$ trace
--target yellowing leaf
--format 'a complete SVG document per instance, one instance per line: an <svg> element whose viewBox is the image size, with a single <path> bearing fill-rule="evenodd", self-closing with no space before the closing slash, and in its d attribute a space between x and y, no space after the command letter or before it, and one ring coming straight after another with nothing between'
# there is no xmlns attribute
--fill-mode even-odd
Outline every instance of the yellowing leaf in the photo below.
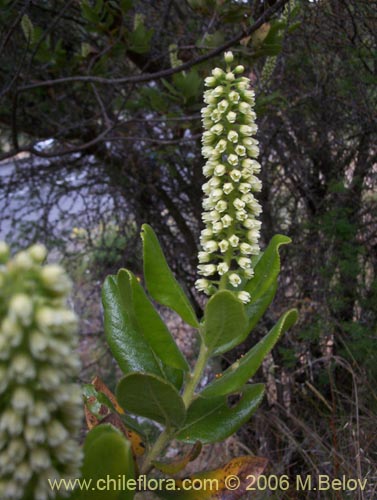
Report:
<svg viewBox="0 0 377 500"><path fill-rule="evenodd" d="M264 23L262 26L251 35L251 38L255 47L260 47L267 36L271 28L271 27L270 23Z"/></svg>
<svg viewBox="0 0 377 500"><path fill-rule="evenodd" d="M100 377L97 376L93 379L92 384L98 392L102 392L111 402L116 410L119 414L124 414L125 412L124 411L118 403L116 398L115 396L108 388Z"/></svg>
<svg viewBox="0 0 377 500"><path fill-rule="evenodd" d="M185 456L175 461L169 463L165 463L156 461L152 462L154 466L161 471L167 474L175 474L182 470L188 463L195 460L199 455L202 449L202 445L200 441L197 441L188 452Z"/></svg>
<svg viewBox="0 0 377 500"><path fill-rule="evenodd" d="M120 416L126 414L120 406L115 396L106 385L99 377L95 377L92 382L92 385L97 393L104 395L116 411L116 412L97 399L95 395L86 396L85 406L84 408L87 426L89 430L101 424L107 423L112 425L122 432L130 442L134 456L142 456L145 451L145 446L141 437L138 433L126 427L123 422Z"/></svg>
<svg viewBox="0 0 377 500"><path fill-rule="evenodd" d="M215 470L197 473L187 478L180 480L176 480L176 491L167 491L158 493L161 497L166 499L191 500L236 500L242 498L248 491L252 491L253 485L255 485L258 477L263 473L267 465L267 459L259 457L246 456L242 456L233 459L223 467ZM192 483L193 488L187 492L187 486ZM203 488L198 490L202 483Z"/></svg>

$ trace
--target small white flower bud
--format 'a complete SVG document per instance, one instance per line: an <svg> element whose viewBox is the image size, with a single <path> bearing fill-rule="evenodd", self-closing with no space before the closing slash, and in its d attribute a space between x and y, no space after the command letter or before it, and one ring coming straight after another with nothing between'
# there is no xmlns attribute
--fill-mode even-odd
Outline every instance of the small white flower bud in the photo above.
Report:
<svg viewBox="0 0 377 500"><path fill-rule="evenodd" d="M23 387L17 387L14 391L11 399L12 407L17 411L23 411L27 409L31 409L33 405L33 399L32 395L29 390Z"/></svg>
<svg viewBox="0 0 377 500"><path fill-rule="evenodd" d="M210 132L217 135L223 134L222 133L224 129L223 125L222 125L219 123L218 123L211 127Z"/></svg>
<svg viewBox="0 0 377 500"><path fill-rule="evenodd" d="M44 261L47 255L47 250L45 246L41 244L35 244L29 248L28 251L29 254L35 263L40 264Z"/></svg>
<svg viewBox="0 0 377 500"><path fill-rule="evenodd" d="M236 87L239 91L245 91L247 89L248 85L249 84L243 81L239 81L241 82L237 82Z"/></svg>
<svg viewBox="0 0 377 500"><path fill-rule="evenodd" d="M202 186L202 190L205 194L209 195L209 194L211 191L211 185L210 187L209 183L204 183Z"/></svg>
<svg viewBox="0 0 377 500"><path fill-rule="evenodd" d="M209 288L210 284L210 283L208 280L204 279L198 279L197 281L196 279L195 285L197 289L197 290L205 292Z"/></svg>
<svg viewBox="0 0 377 500"><path fill-rule="evenodd" d="M47 426L47 436L49 444L54 447L62 443L68 437L68 433L67 431L59 421L56 420L50 421Z"/></svg>
<svg viewBox="0 0 377 500"><path fill-rule="evenodd" d="M254 275L254 270L251 268L249 269L244 270L244 275L247 279L251 279Z"/></svg>
<svg viewBox="0 0 377 500"><path fill-rule="evenodd" d="M33 407L29 413L28 416L28 423L32 426L40 425L41 423L49 421L50 417L50 413L45 403L41 401L36 401L35 405Z"/></svg>
<svg viewBox="0 0 377 500"><path fill-rule="evenodd" d="M231 273L228 278L230 283L233 287L238 287L241 283L242 281L238 274L234 273Z"/></svg>
<svg viewBox="0 0 377 500"><path fill-rule="evenodd" d="M233 190L234 189L233 184L228 182L223 185L223 191L226 195L230 194Z"/></svg>
<svg viewBox="0 0 377 500"><path fill-rule="evenodd" d="M252 193L249 192L244 194L241 197L242 201L243 201L247 204L249 204L255 202L256 200Z"/></svg>
<svg viewBox="0 0 377 500"><path fill-rule="evenodd" d="M211 115L211 119L216 123L220 121L222 116L221 111L218 109L214 109ZM209 126L212 124L210 123L208 126ZM204 125L205 126L206 126L205 122Z"/></svg>
<svg viewBox="0 0 377 500"><path fill-rule="evenodd" d="M217 164L214 170L214 174L219 177L225 174L226 172L226 167L224 165L220 164Z"/></svg>
<svg viewBox="0 0 377 500"><path fill-rule="evenodd" d="M220 220L220 213L216 210L212 210L209 214L211 218L212 223L213 222L217 222L216 221Z"/></svg>
<svg viewBox="0 0 377 500"><path fill-rule="evenodd" d="M249 104L245 102L240 102L238 108L241 113L246 114L250 112L250 108L251 109Z"/></svg>
<svg viewBox="0 0 377 500"><path fill-rule="evenodd" d="M22 485L27 483L29 481L33 474L33 472L28 462L22 462L22 463L18 465L14 473L14 478L15 480L20 482Z"/></svg>
<svg viewBox="0 0 377 500"><path fill-rule="evenodd" d="M239 266L243 269L247 269L251 268L251 260L249 258L245 257L240 257L238 260L238 262Z"/></svg>
<svg viewBox="0 0 377 500"><path fill-rule="evenodd" d="M229 270L229 265L227 263L223 262L219 264L218 263L217 270L219 274L219 275L223 275L227 273Z"/></svg>
<svg viewBox="0 0 377 500"><path fill-rule="evenodd" d="M213 87L215 86L217 81L216 82L216 78L212 77L206 77L204 81L206 86L209 87Z"/></svg>
<svg viewBox="0 0 377 500"><path fill-rule="evenodd" d="M221 180L217 177L212 177L212 178L208 183L211 188L216 188L220 186L221 186Z"/></svg>
<svg viewBox="0 0 377 500"><path fill-rule="evenodd" d="M219 200L216 204L216 210L220 213L222 213L227 210L228 205L226 201L222 200Z"/></svg>
<svg viewBox="0 0 377 500"><path fill-rule="evenodd" d="M240 244L240 250L243 255L246 255L251 254L252 250L252 246L247 243L244 242Z"/></svg>
<svg viewBox="0 0 377 500"><path fill-rule="evenodd" d="M207 131L203 133L202 138L202 142L204 146L211 146L213 142L214 138L214 134L213 134L209 131Z"/></svg>
<svg viewBox="0 0 377 500"><path fill-rule="evenodd" d="M210 261L210 254L209 254L206 252L200 251L198 254L198 259L200 263L206 263Z"/></svg>
<svg viewBox="0 0 377 500"><path fill-rule="evenodd" d="M222 153L226 150L227 144L227 143L224 139L220 139L217 143L215 147L215 150L220 153Z"/></svg>
<svg viewBox="0 0 377 500"><path fill-rule="evenodd" d="M217 108L220 113L224 113L227 109L229 106L228 100L224 99L218 103Z"/></svg>
<svg viewBox="0 0 377 500"><path fill-rule="evenodd" d="M203 157L208 158L210 157L212 153L214 148L213 148L210 146L204 146L201 151Z"/></svg>
<svg viewBox="0 0 377 500"><path fill-rule="evenodd" d="M233 248L236 248L238 246L239 242L239 237L235 235L232 235L228 240L230 244Z"/></svg>
<svg viewBox="0 0 377 500"><path fill-rule="evenodd" d="M240 210L244 208L245 206L245 202L238 198L236 198L233 202L233 206L237 209L235 210Z"/></svg>
<svg viewBox="0 0 377 500"><path fill-rule="evenodd" d="M26 381L34 378L36 374L35 366L31 358L27 354L23 353L17 353L13 358L10 370L11 372L18 382L26 382Z"/></svg>
<svg viewBox="0 0 377 500"><path fill-rule="evenodd" d="M203 208L206 210L210 210L215 207L215 202L209 198L204 198L202 204Z"/></svg>
<svg viewBox="0 0 377 500"><path fill-rule="evenodd" d="M248 229L250 229L254 227L253 222L254 224L254 220L255 219L250 218L246 219L243 223L243 226Z"/></svg>
<svg viewBox="0 0 377 500"><path fill-rule="evenodd" d="M0 431L6 431L12 436L18 435L22 432L23 426L23 418L16 412L10 408L6 408L0 419Z"/></svg>
<svg viewBox="0 0 377 500"><path fill-rule="evenodd" d="M238 157L236 155L232 154L230 154L227 159L228 163L233 166L237 166L238 164Z"/></svg>
<svg viewBox="0 0 377 500"><path fill-rule="evenodd" d="M203 245L204 250L210 253L213 253L217 251L218 247L218 245L216 241L212 240L205 242Z"/></svg>
<svg viewBox="0 0 377 500"><path fill-rule="evenodd" d="M40 383L43 388L47 390L55 389L56 388L60 386L61 380L60 374L56 369L48 367L44 367L39 370L39 377Z"/></svg>
<svg viewBox="0 0 377 500"><path fill-rule="evenodd" d="M19 320L24 325L28 325L32 322L33 308L33 304L31 300L27 294L20 293L13 296L10 301L9 306L9 313Z"/></svg>
<svg viewBox="0 0 377 500"><path fill-rule="evenodd" d="M217 269L215 265L213 264L205 264L201 265L201 263L198 267L199 271L199 275L200 274L204 276L209 276L213 275L216 271Z"/></svg>
<svg viewBox="0 0 377 500"><path fill-rule="evenodd" d="M233 72L227 72L225 78L228 82L232 82L235 78L235 76Z"/></svg>
<svg viewBox="0 0 377 500"><path fill-rule="evenodd" d="M224 75L224 71L222 69L218 68L214 68L212 71L212 75L217 79L222 77Z"/></svg>
<svg viewBox="0 0 377 500"><path fill-rule="evenodd" d="M236 74L240 74L244 72L245 69L243 65L239 65L235 67L234 71Z"/></svg>
<svg viewBox="0 0 377 500"><path fill-rule="evenodd" d="M248 148L247 147L249 155L253 158L257 158L259 155L260 151L258 147L257 146L253 146Z"/></svg>
<svg viewBox="0 0 377 500"><path fill-rule="evenodd" d="M34 426L26 425L24 429L24 436L28 444L28 445L32 446L34 444L38 444L44 442L46 437L43 428Z"/></svg>
<svg viewBox="0 0 377 500"><path fill-rule="evenodd" d="M251 299L251 298L250 294L246 291L240 291L242 292L238 292L237 297L245 304L249 303Z"/></svg>
<svg viewBox="0 0 377 500"><path fill-rule="evenodd" d="M214 234L216 234L220 233L223 229L223 224L220 222L215 222L212 227Z"/></svg>
<svg viewBox="0 0 377 500"><path fill-rule="evenodd" d="M228 250L229 246L229 242L226 240L221 240L218 245L221 253L225 253Z"/></svg>
<svg viewBox="0 0 377 500"><path fill-rule="evenodd" d="M252 176L249 180L251 184L251 189L256 192L260 192L262 189L262 183L259 179L254 176Z"/></svg>
<svg viewBox="0 0 377 500"><path fill-rule="evenodd" d="M227 137L229 141L233 143L237 143L238 139L238 135L236 131L232 130L228 133Z"/></svg>
<svg viewBox="0 0 377 500"><path fill-rule="evenodd" d="M214 89L212 91L212 95L216 97L217 98L221 96L224 92L224 87L220 85L221 86L218 86Z"/></svg>
<svg viewBox="0 0 377 500"><path fill-rule="evenodd" d="M249 183L240 183L239 187L239 191L244 194L246 194L250 191L251 187L251 184Z"/></svg>
<svg viewBox="0 0 377 500"><path fill-rule="evenodd" d="M230 51L228 51L224 53L224 59L227 64L229 64L233 62L234 58L233 53Z"/></svg>
<svg viewBox="0 0 377 500"><path fill-rule="evenodd" d="M223 192L221 188L217 188L213 190L212 189L210 196L210 197L213 201L217 201L221 199L223 196Z"/></svg>
<svg viewBox="0 0 377 500"><path fill-rule="evenodd" d="M242 222L243 221L248 217L246 210L242 209L236 211L236 218L237 220Z"/></svg>
<svg viewBox="0 0 377 500"><path fill-rule="evenodd" d="M51 465L51 461L49 455L45 449L40 447L41 448L36 448L32 450L31 449L30 458L30 463L34 471L39 471L47 468Z"/></svg>
<svg viewBox="0 0 377 500"><path fill-rule="evenodd" d="M254 244L258 242L258 240L260 237L260 233L258 229L254 228L247 232L247 237L250 242Z"/></svg>
<svg viewBox="0 0 377 500"><path fill-rule="evenodd" d="M238 182L241 178L241 171L237 170L238 169L234 169L230 172L230 176L231 178L234 182Z"/></svg>
<svg viewBox="0 0 377 500"><path fill-rule="evenodd" d="M241 125L239 131L240 129L240 133L245 136L251 136L253 132L253 128L248 125Z"/></svg>
<svg viewBox="0 0 377 500"><path fill-rule="evenodd" d="M230 101L233 103L237 104L239 102L240 96L236 91L231 91L228 96Z"/></svg>
<svg viewBox="0 0 377 500"><path fill-rule="evenodd" d="M203 168L203 173L205 177L208 177L212 175L213 174L214 166L213 167L212 163L207 162Z"/></svg>
<svg viewBox="0 0 377 500"><path fill-rule="evenodd" d="M205 96L204 98L204 102L207 104L216 104L217 101L216 96L213 95L212 92L211 93Z"/></svg>
<svg viewBox="0 0 377 500"><path fill-rule="evenodd" d="M246 154L246 149L245 147L241 145L237 145L235 148L235 151L237 155L241 156L245 156Z"/></svg>
<svg viewBox="0 0 377 500"><path fill-rule="evenodd" d="M13 257L13 264L15 269L20 270L28 270L33 267L34 262L28 252L24 251L22 251L18 253Z"/></svg>
<svg viewBox="0 0 377 500"><path fill-rule="evenodd" d="M245 137L242 139L242 143L245 147L249 148L254 145L254 142L252 138L250 137Z"/></svg>
<svg viewBox="0 0 377 500"><path fill-rule="evenodd" d="M231 111L226 115L226 117L229 123L234 123L236 120L237 116L235 112Z"/></svg>
<svg viewBox="0 0 377 500"><path fill-rule="evenodd" d="M229 228L233 221L233 218L227 214L221 218L222 223L224 228Z"/></svg>
<svg viewBox="0 0 377 500"><path fill-rule="evenodd" d="M214 108L212 107L214 106L206 106L201 109L201 114L203 118L209 118Z"/></svg>

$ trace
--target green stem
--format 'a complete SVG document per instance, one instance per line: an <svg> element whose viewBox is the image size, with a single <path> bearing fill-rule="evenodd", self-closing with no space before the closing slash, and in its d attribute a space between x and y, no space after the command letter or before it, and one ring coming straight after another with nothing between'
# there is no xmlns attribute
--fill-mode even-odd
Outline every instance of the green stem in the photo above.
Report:
<svg viewBox="0 0 377 500"><path fill-rule="evenodd" d="M172 436L172 433L170 429L166 428L160 435L150 450L145 459L141 468L141 474L146 474L150 471L153 466L152 463L159 455L166 445L170 440Z"/></svg>
<svg viewBox="0 0 377 500"><path fill-rule="evenodd" d="M201 343L199 354L194 370L190 375L187 384L183 393L182 398L187 409L190 404L193 398L195 390L201 378L203 372L207 363L209 355L208 350L203 341Z"/></svg>
<svg viewBox="0 0 377 500"><path fill-rule="evenodd" d="M195 366L193 372L189 374L189 378L182 396L186 409L190 405L194 395L195 390L200 380L208 360L209 355L208 350L203 341L201 345L198 358ZM147 455L141 468L141 474L147 474L153 467L152 463L159 455L174 435L174 430L166 428L160 435L152 447Z"/></svg>

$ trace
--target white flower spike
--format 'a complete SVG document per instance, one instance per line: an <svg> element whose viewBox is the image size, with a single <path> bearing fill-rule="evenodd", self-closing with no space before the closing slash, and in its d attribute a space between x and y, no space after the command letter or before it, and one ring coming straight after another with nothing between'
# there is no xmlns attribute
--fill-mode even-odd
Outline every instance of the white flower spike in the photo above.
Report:
<svg viewBox="0 0 377 500"><path fill-rule="evenodd" d="M203 169L204 175L209 178L204 188L206 196L203 202L203 220L206 226L202 234L199 273L209 279L199 279L196 283L196 288L211 296L216 290L227 288L236 292L239 299L246 304L251 300L250 294L242 289L244 285L253 275L252 261L250 257L259 253L260 222L257 218L261 212L261 207L253 193L261 191L261 180L255 176L260 173L260 165L256 159L259 153L258 141L253 137L257 131L256 116L253 109L255 101L254 91L250 90L250 82L248 78L241 76L245 67L238 65L232 69L234 57L231 52L225 52L226 71L216 67L204 82L209 89L205 93L205 106L202 110L204 129L202 154L208 159Z"/></svg>
<svg viewBox="0 0 377 500"><path fill-rule="evenodd" d="M81 448L75 440L80 429L82 416L82 405L79 386L70 382L72 376L78 373L79 360L75 350L77 342L77 320L74 314L65 307L71 283L63 268L56 265L42 265L47 253L43 245L35 245L11 258L6 243L0 242L0 366L0 397L4 404L0 405L0 500L53 499L57 493L51 490L46 478L79 477L81 461ZM61 453L61 447L66 441L71 443L70 453Z"/></svg>

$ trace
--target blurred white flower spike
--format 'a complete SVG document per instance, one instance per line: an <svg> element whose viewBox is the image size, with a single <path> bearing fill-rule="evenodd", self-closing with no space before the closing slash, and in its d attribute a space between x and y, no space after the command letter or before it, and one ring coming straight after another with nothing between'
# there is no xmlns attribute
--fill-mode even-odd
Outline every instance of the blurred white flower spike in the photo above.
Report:
<svg viewBox="0 0 377 500"><path fill-rule="evenodd" d="M263 209L253 194L261 190L261 180L255 175L260 173L261 167L257 160L259 152L258 142L253 136L257 133L256 116L253 110L255 102L254 91L249 89L250 79L240 75L244 72L244 66L238 65L232 70L231 65L234 59L232 52L225 52L226 71L216 67L212 72L212 76L205 79L205 85L210 88L204 92L204 101L206 105L201 111L204 129L202 155L207 160L203 168L204 175L209 179L203 187L204 194L202 219L205 225L200 238L202 250L199 254L199 262L198 273L208 279L197 279L196 288L210 296L220 289L228 289L234 291L240 300L246 304L251 300L250 294L242 290L245 283L253 277L252 256L260 253L259 240L261 222L257 219Z"/></svg>
<svg viewBox="0 0 377 500"><path fill-rule="evenodd" d="M56 494L49 486L48 479L66 479L79 476L82 451L76 439L81 426L83 416L81 390L78 385L70 382L72 376L77 376L80 366L76 349L78 340L77 331L77 319L74 313L67 308L67 296L71 288L71 283L63 268L56 265L43 265L47 252L43 245L34 245L10 258L9 248L4 242L0 242L0 465L0 500L46 500L55 498ZM59 498L70 495L70 491L59 491Z"/></svg>

